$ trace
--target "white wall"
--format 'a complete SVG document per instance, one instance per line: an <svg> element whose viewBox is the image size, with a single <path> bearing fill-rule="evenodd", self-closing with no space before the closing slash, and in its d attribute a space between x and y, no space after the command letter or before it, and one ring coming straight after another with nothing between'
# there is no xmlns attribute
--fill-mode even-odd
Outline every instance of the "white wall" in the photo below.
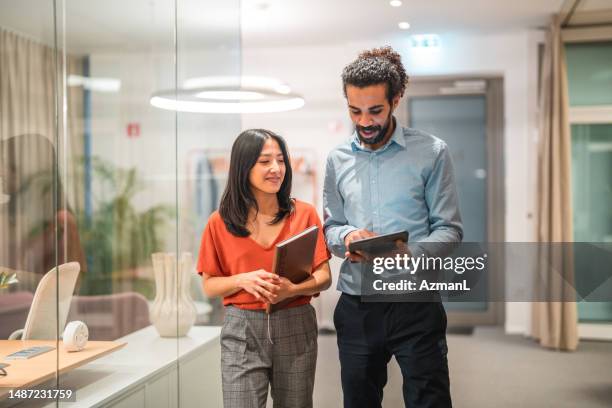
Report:
<svg viewBox="0 0 612 408"><path fill-rule="evenodd" d="M292 149L312 149L318 153L318 186L323 182L325 159L329 150L346 138L352 131L342 91L340 75L343 67L354 59L360 50L390 43L400 54L410 77L420 76L466 74L494 74L504 76L505 129L505 193L506 197L505 242L533 241L533 184L535 169L532 163L534 143L536 83L535 34L525 30L486 36L468 35L446 35L441 37L441 47L437 50L413 50L406 40L370 43L352 43L320 46L269 48L243 48L242 74L272 76L287 82L294 91L302 94L306 101L305 107L299 110L281 113L242 116L243 129L255 127L269 128L282 134ZM529 305L524 303L506 303L506 331L526 333L528 325ZM322 324L331 324L331 316L338 293L330 289L317 301ZM511 280L512 270L519 267L511 257L507 262L506 278ZM317 200L320 208L321 193L319 188ZM520 294L508 293L509 298L515 298ZM336 276L339 262L333 264Z"/></svg>
<svg viewBox="0 0 612 408"><path fill-rule="evenodd" d="M102 158L121 168L136 168L144 183L143 190L135 197L134 204L138 209L146 209L159 203L178 208L181 251L192 251L196 256L205 219L198 219L195 226L190 212L193 202L189 189L193 182L193 165L190 161L194 153L203 149L229 149L235 137L240 131L240 115L179 113L150 106L149 100L155 91L174 89L174 58L172 53L125 53L121 54L95 54L90 56L91 76L115 78L121 80L121 90L115 93L91 92L92 140L92 155ZM239 54L234 50L225 48L216 50L179 53L179 85L187 78L210 75L238 75L240 68ZM176 250L176 219L172 219L166 241L166 250ZM141 132L140 138L128 138L126 127L128 123L139 123ZM96 189L97 181L94 173L93 184ZM177 179L179 188L177 202Z"/></svg>

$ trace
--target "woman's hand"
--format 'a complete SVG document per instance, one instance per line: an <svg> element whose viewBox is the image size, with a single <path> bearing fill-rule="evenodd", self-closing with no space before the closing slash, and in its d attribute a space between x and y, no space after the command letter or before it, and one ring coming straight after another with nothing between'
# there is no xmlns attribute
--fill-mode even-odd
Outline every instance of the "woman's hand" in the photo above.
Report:
<svg viewBox="0 0 612 408"><path fill-rule="evenodd" d="M274 303L278 296L281 285L280 279L278 275L260 269L255 271L233 275L236 286L253 295L258 300Z"/></svg>
<svg viewBox="0 0 612 408"><path fill-rule="evenodd" d="M284 277L279 277L280 282L279 283L279 288L276 293L276 297L269 303L275 304L280 302L288 298L293 297L297 295L296 290L296 285L288 279Z"/></svg>

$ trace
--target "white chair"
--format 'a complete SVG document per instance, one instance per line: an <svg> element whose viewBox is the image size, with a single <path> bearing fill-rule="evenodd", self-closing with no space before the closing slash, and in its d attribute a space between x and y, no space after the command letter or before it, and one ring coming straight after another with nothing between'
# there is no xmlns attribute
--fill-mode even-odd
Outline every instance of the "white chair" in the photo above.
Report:
<svg viewBox="0 0 612 408"><path fill-rule="evenodd" d="M52 269L42 277L38 285L32 302L24 328L15 331L9 336L9 340L21 339L26 340L32 339L39 340L57 340L59 326L59 337L63 332L67 318L73 293L80 270L80 264L76 262L69 262Z"/></svg>

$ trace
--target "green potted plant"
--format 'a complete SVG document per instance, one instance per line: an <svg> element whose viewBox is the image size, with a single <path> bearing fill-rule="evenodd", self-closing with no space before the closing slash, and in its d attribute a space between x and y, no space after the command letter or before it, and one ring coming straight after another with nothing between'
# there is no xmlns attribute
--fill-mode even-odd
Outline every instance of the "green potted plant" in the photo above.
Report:
<svg viewBox="0 0 612 408"><path fill-rule="evenodd" d="M153 275L148 279L143 279L132 272L144 265L149 265L151 253L164 250L164 234L168 224L175 212L173 206L160 204L145 209L137 208L134 204L135 196L145 188L136 168L125 168L117 167L108 161L95 156L90 159L93 184L93 199L92 212L88 214L81 208L66 210L75 216L78 227L78 239L86 258L81 279L79 295L100 295L123 291L137 291L151 299L154 293ZM43 166L42 170L36 172L23 179L16 194L25 196L28 191L34 191L42 202L48 202L53 195L57 195L59 201L63 193L60 185L55 180L56 174ZM43 218L28 230L27 239L33 240L49 228L49 219ZM81 157L70 176L77 181L84 180L85 160ZM16 276L8 276L4 273L3 278L4 286L16 282Z"/></svg>
<svg viewBox="0 0 612 408"><path fill-rule="evenodd" d="M80 293L85 295L108 294L117 291L113 285L126 284L128 289L138 291L151 300L154 293L154 284L152 280L142 279L129 272L143 265L149 264L151 253L163 250L164 244L163 235L169 221L175 212L171 205L157 205L141 210L134 207L134 198L144 187L136 168L127 169L116 167L107 161L94 156L91 161L93 178L96 185L92 213L88 215L81 211L77 213L81 241L87 260L87 272L83 277Z"/></svg>

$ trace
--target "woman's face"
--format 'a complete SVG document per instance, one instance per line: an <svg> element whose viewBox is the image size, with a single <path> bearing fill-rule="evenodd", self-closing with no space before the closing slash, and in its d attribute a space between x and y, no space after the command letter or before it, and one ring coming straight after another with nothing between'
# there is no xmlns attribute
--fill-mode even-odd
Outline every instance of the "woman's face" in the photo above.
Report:
<svg viewBox="0 0 612 408"><path fill-rule="evenodd" d="M258 191L271 194L276 194L280 189L285 176L286 169L284 159L281 148L276 140L272 138L268 138L265 142L261 152L257 161L249 173L249 181L254 193Z"/></svg>

